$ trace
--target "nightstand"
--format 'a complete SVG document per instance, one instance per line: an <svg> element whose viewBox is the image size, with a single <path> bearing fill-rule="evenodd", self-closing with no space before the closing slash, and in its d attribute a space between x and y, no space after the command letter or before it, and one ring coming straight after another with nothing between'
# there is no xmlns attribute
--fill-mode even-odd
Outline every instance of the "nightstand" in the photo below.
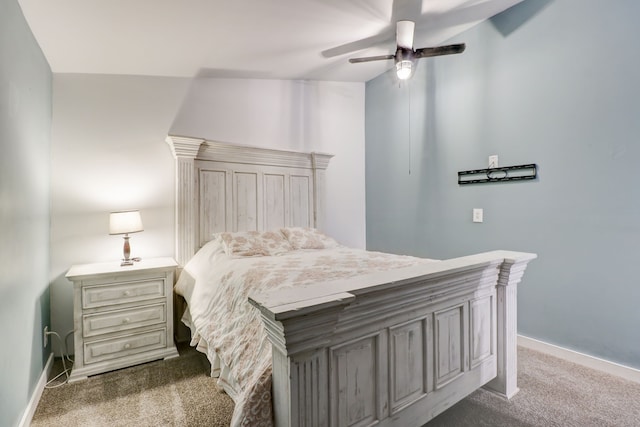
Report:
<svg viewBox="0 0 640 427"><path fill-rule="evenodd" d="M83 380L88 376L155 360L177 357L178 353L173 340L173 294L174 274L177 264L172 258L153 258L140 261L131 266L120 266L120 261L105 263L75 265L71 267L66 276L74 285L74 365L68 382Z"/></svg>

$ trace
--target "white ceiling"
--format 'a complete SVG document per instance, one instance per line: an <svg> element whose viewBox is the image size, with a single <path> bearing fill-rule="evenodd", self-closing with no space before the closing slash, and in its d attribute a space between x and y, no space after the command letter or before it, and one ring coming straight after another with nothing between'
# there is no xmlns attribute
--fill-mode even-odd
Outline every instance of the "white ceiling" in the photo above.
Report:
<svg viewBox="0 0 640 427"><path fill-rule="evenodd" d="M416 21L415 47L437 46L474 25L523 0L424 0L421 5L419 0L19 0L26 18L54 73L90 73L190 77L230 77L348 81L368 81L393 66L392 60L349 65L348 58L395 53L395 20L406 19Z"/></svg>

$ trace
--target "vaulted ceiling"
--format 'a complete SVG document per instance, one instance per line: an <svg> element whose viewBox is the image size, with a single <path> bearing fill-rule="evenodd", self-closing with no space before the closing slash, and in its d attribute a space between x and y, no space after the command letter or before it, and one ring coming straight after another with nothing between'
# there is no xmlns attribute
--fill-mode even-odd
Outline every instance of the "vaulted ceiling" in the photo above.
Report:
<svg viewBox="0 0 640 427"><path fill-rule="evenodd" d="M393 66L393 61L382 61L350 65L347 58L395 53L395 21L403 19L416 21L415 47L437 46L474 25L518 3L523 0L364 0L19 0L26 18L54 73L86 73L194 77L231 77L349 81L368 81Z"/></svg>

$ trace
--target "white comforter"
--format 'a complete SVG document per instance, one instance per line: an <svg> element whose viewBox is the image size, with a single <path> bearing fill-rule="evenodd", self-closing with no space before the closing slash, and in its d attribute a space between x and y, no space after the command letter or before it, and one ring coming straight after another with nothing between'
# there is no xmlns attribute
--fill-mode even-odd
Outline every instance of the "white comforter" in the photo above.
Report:
<svg viewBox="0 0 640 427"><path fill-rule="evenodd" d="M192 345L206 353L212 365L212 375L217 377L220 384L236 403L231 426L272 426L271 381L271 346L263 329L259 311L248 303L248 296L259 292L305 284L319 283L364 274L398 268L430 261L418 258L363 251L340 246L331 249L311 250L294 250L278 256L246 257L230 257L226 255L219 241L215 240L205 245L187 264L175 287L176 292L184 297L188 304L188 312L184 320L192 330Z"/></svg>

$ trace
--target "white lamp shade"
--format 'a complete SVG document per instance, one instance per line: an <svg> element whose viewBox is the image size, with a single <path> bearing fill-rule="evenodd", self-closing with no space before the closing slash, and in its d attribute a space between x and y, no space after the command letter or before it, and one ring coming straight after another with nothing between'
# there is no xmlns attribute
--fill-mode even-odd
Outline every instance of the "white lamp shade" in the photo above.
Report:
<svg viewBox="0 0 640 427"><path fill-rule="evenodd" d="M110 213L110 227L109 234L113 235L118 234L123 234L139 232L143 231L143 226L140 214L138 210L128 211L114 212Z"/></svg>

